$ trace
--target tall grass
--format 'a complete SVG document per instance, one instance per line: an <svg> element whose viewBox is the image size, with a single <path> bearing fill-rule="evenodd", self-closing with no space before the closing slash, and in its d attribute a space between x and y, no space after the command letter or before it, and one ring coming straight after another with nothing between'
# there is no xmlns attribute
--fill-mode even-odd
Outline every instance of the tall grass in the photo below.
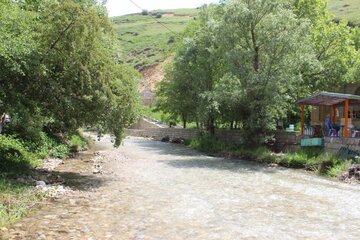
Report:
<svg viewBox="0 0 360 240"><path fill-rule="evenodd" d="M28 185L17 182L13 180L7 179L0 177L0 227L5 226L19 219L27 213L37 203L43 199L43 194L38 192L34 192L32 187Z"/></svg>

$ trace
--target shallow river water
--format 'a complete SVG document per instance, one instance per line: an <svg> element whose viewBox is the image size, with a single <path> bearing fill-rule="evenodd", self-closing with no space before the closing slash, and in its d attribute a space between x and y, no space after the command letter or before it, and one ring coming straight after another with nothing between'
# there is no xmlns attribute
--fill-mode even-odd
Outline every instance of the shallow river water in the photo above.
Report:
<svg viewBox="0 0 360 240"><path fill-rule="evenodd" d="M360 239L360 186L348 185L323 178L302 171L268 167L245 161L228 160L206 156L182 146L137 138L126 139L125 144L116 150L111 149L109 139L105 138L97 146L102 150L104 174L93 176L91 172L84 171L74 175L73 180L81 192L75 195L51 202L18 223L4 237L11 239L152 239L308 239Z"/></svg>

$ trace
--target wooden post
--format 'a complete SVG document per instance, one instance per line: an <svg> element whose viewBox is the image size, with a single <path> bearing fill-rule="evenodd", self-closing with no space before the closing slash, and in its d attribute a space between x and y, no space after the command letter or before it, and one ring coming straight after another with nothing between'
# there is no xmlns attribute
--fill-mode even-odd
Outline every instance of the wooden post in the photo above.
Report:
<svg viewBox="0 0 360 240"><path fill-rule="evenodd" d="M344 132L344 136L347 137L349 137L348 125L349 121L348 117L349 105L349 99L346 99L345 104L345 124L344 128L345 128Z"/></svg>
<svg viewBox="0 0 360 240"><path fill-rule="evenodd" d="M332 120L333 124L336 124L336 105L333 105L333 113Z"/></svg>
<svg viewBox="0 0 360 240"><path fill-rule="evenodd" d="M301 135L304 136L305 119L305 107L302 103L301 108Z"/></svg>

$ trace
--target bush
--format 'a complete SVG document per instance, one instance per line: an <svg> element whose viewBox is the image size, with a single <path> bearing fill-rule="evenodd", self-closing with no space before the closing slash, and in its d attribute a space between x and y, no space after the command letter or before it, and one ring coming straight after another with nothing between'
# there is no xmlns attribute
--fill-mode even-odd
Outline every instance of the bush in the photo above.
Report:
<svg viewBox="0 0 360 240"><path fill-rule="evenodd" d="M76 134L71 135L70 140L70 147L72 152L76 152L80 151L84 149L88 146L88 140L82 136L81 135L80 133L76 133Z"/></svg>
<svg viewBox="0 0 360 240"><path fill-rule="evenodd" d="M222 142L218 140L215 136L208 134L202 134L204 135L200 135L198 138L191 140L191 141L189 145L191 148L208 153L215 153L220 152L226 149L226 145Z"/></svg>
<svg viewBox="0 0 360 240"><path fill-rule="evenodd" d="M70 151L68 146L64 144L58 144L58 145L52 148L52 150L51 150L49 155L56 158L65 158L69 155Z"/></svg>
<svg viewBox="0 0 360 240"><path fill-rule="evenodd" d="M37 158L34 154L30 153L26 147L20 141L16 139L12 136L6 136L0 135L0 170L2 174L11 175L24 173L31 168L36 166L38 163Z"/></svg>
<svg viewBox="0 0 360 240"><path fill-rule="evenodd" d="M24 142L24 143L28 149L36 154L38 158L42 159L48 157L63 158L67 157L70 151L68 146L62 142L60 138L54 135L50 135L45 133L46 132L38 132L38 138L25 141Z"/></svg>
<svg viewBox="0 0 360 240"><path fill-rule="evenodd" d="M347 161L341 160L336 160L338 159L334 160L333 160L331 165L328 168L324 169L325 171L319 173L330 176L331 177L337 177L341 175L344 172L351 166L352 162L351 160L345 160Z"/></svg>
<svg viewBox="0 0 360 240"><path fill-rule="evenodd" d="M156 16L156 18L161 18L162 16L162 14L161 13L157 13Z"/></svg>

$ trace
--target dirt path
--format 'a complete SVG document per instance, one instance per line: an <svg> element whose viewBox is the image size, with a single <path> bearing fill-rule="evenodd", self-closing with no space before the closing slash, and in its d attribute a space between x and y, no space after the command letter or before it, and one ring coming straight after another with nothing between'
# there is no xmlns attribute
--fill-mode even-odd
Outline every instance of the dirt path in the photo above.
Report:
<svg viewBox="0 0 360 240"><path fill-rule="evenodd" d="M70 185L76 190L74 194L51 202L14 226L5 237L11 239L222 239L360 239L360 187L335 182L298 171L270 168L243 161L227 160L205 156L182 146L142 139L131 138L126 140L124 146L117 150L111 149L110 139L104 139L98 145L102 150L95 163L101 165L103 174L92 174L92 162L85 156L78 164L73 163L76 172L70 173Z"/></svg>

